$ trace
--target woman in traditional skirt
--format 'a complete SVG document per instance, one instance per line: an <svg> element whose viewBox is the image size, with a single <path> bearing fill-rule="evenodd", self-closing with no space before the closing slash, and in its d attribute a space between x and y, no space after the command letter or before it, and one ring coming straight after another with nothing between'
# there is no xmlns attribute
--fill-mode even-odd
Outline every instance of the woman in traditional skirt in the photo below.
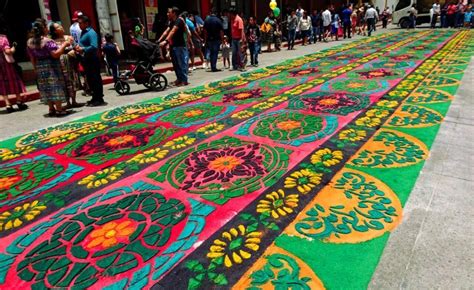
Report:
<svg viewBox="0 0 474 290"><path fill-rule="evenodd" d="M61 55L60 59L61 67L64 78L66 89L67 107L72 108L77 108L83 106L76 101L76 93L80 85L76 62L76 55L74 51L71 46L66 49L66 54ZM49 28L51 37L56 43L59 46L66 42L71 43L73 40L72 36L65 35L63 27L58 23L52 23Z"/></svg>
<svg viewBox="0 0 474 290"><path fill-rule="evenodd" d="M72 42L65 41L62 45L58 46L55 41L47 37L48 31L45 19L37 19L33 25L32 37L27 41L27 49L36 72L37 76L37 82L38 88L42 102L48 104L49 108L49 116L63 116L69 113L63 109L62 103L66 101L66 92L64 78L59 59L64 53L66 48L72 44Z"/></svg>
<svg viewBox="0 0 474 290"><path fill-rule="evenodd" d="M4 34L6 31L6 26L5 22L0 20L0 95L2 95L6 105L7 112L10 113L15 111L7 95L16 95L16 99L17 105L19 110L24 110L29 107L25 104L24 104L22 95L25 91L25 87L19 75L17 70L15 69L12 57L15 52L15 45L11 46L7 38ZM7 62L7 58L12 59Z"/></svg>

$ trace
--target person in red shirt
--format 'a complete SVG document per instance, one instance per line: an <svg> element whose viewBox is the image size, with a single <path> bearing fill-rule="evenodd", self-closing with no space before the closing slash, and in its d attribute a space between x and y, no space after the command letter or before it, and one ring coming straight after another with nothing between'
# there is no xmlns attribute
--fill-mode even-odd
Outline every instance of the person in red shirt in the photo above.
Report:
<svg viewBox="0 0 474 290"><path fill-rule="evenodd" d="M230 11L231 25L232 47L232 70L243 70L243 65L242 63L243 57L241 49L242 44L246 42L244 28L244 24L242 18L238 14L234 7Z"/></svg>
<svg viewBox="0 0 474 290"><path fill-rule="evenodd" d="M453 2L448 6L447 13L447 18L448 26L452 28L456 27L455 26L455 16L457 8L454 2Z"/></svg>

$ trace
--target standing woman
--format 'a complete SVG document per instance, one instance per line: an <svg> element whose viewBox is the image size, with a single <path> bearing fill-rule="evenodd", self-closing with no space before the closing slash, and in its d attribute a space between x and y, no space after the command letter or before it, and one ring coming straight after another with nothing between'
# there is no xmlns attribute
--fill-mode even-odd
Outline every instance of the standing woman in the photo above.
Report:
<svg viewBox="0 0 474 290"><path fill-rule="evenodd" d="M6 32L6 25L4 21L0 20L0 95L2 95L4 100L6 104L6 109L9 114L15 111L15 110L9 100L8 95L16 94L17 105L19 110L24 110L29 107L23 103L22 93L26 91L23 83L17 71L14 66L12 57L15 52L15 44L11 47L5 34Z"/></svg>
<svg viewBox="0 0 474 290"><path fill-rule="evenodd" d="M27 50L37 75L37 83L42 102L48 104L49 108L49 116L63 116L69 113L62 108L62 103L66 101L65 85L60 63L59 59L64 52L66 48L72 44L72 42L65 41L62 45L58 46L55 41L47 37L48 31L45 19L38 19L33 23L32 37L27 42Z"/></svg>
<svg viewBox="0 0 474 290"><path fill-rule="evenodd" d="M67 54L62 54L59 58L66 88L67 107L77 108L82 106L76 102L76 93L79 88L79 76L74 64L76 55L73 50L72 46L66 47ZM64 28L58 23L52 23L49 28L51 37L56 43L60 47L64 42L71 43L74 41L73 36L65 35Z"/></svg>
<svg viewBox="0 0 474 290"><path fill-rule="evenodd" d="M312 28L312 24L310 16L309 18L306 11L304 11L303 14L304 15L300 18L298 27L301 32L301 34L303 39L302 44L304 46L308 43L308 39L311 34Z"/></svg>

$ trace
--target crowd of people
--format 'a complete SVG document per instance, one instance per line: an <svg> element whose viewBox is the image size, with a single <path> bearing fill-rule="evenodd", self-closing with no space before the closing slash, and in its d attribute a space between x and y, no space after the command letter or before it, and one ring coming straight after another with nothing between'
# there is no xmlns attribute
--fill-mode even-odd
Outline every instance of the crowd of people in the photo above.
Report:
<svg viewBox="0 0 474 290"><path fill-rule="evenodd" d="M472 4L465 5L463 0L459 0L458 2L454 1L450 2L446 1L442 6L439 1L435 1L435 2L430 10L431 22L431 27L435 29L439 18L440 21L439 28L460 28L462 27L469 28L474 26L474 19L472 16Z"/></svg>
<svg viewBox="0 0 474 290"><path fill-rule="evenodd" d="M382 28L386 28L392 12L387 8L382 11L370 5L363 5L359 7L345 6L336 9L331 5L321 10L307 11L299 4L296 9L289 8L284 16L275 16L271 10L261 24L256 17L245 18L235 9L225 10L219 13L215 8L204 20L196 13L183 12L174 7L168 9L166 29L154 40L160 46L162 60L171 60L176 76L175 86L189 86L189 76L197 67L194 59L198 56L202 63L202 68L210 72L218 72L222 70L218 65L220 53L222 60L222 68L237 71L245 71L247 66L259 66L259 57L264 47L267 53L281 50L283 41L287 42L287 50L295 49L296 40L300 39L303 46L320 42L337 41L341 38L352 38L355 34L371 36L376 29L377 22L381 20ZM122 49L129 50L139 38L144 38L145 29L140 19L131 19L127 26L128 39L124 48L120 48L114 40L112 35L108 34L101 39L91 26L89 18L78 10L73 15L69 36L60 23L48 23L43 19L37 19L32 26L31 36L27 42L27 51L37 76L37 86L42 102L49 106L48 116L61 117L71 112L67 109L84 106L105 106L100 66L99 52L105 58L107 67L112 73L115 83L119 78L119 62ZM6 36L6 23L0 20L0 93L3 97L8 113L29 108L24 101L25 87L15 64L14 56L17 43L10 44ZM463 6L461 0L457 4L449 3L442 6L436 0L431 11L433 29L439 16L443 27L460 27L472 22L471 6ZM85 105L76 101L76 93L80 89L91 95L91 99ZM409 16L415 28L417 12L413 6ZM16 109L9 99L9 95L16 95Z"/></svg>

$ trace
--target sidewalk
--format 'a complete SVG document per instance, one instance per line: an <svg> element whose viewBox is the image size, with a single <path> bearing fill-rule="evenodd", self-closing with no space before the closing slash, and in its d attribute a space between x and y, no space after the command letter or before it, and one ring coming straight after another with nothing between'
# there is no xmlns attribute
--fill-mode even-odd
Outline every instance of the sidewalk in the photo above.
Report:
<svg viewBox="0 0 474 290"><path fill-rule="evenodd" d="M26 86L25 101L28 102L39 100L40 96L35 84ZM171 63L167 62L158 64L154 67L155 72L164 73L169 71L173 71L173 67ZM113 78L110 76L102 76L103 84L106 85L113 83ZM0 100L0 108L5 107L5 102L2 100ZM203 65L201 61L196 61L194 65L199 66ZM299 46L302 42L302 40L296 40L295 45ZM288 47L288 43L284 42L281 47L284 48ZM376 28L381 28L383 24L378 23ZM16 102L16 98L9 99L13 102ZM262 50L263 53L266 53L266 50Z"/></svg>
<svg viewBox="0 0 474 290"><path fill-rule="evenodd" d="M131 94L124 96L119 96L113 88L112 84L104 85L105 100L108 106L92 107L86 107L75 109L74 113L62 118L48 118L43 116L47 113L47 107L38 101L32 101L28 104L30 108L28 110L16 112L12 114L6 114L5 109L0 109L0 140L2 140L71 121L80 119L93 114L99 113L113 109L117 107L133 104L159 97L163 97L187 89L202 85L207 83L234 76L241 73L227 70L217 73L205 72L202 68L190 74L190 86L186 87L170 87L161 92L150 91L144 87L131 82ZM340 39L339 41L321 42L312 45L304 46L296 46L294 50L283 49L279 52L265 53L261 54L259 58L260 68L281 62L286 59L290 59L322 50L354 41L366 38L362 36L357 35L351 39ZM175 81L175 77L171 67L159 66L160 69L167 68L165 75L170 82ZM90 99L78 93L78 102L84 103ZM376 34L384 33L391 30L377 30ZM222 62L220 59L218 63L218 68L222 68ZM248 67L248 72L257 68Z"/></svg>

